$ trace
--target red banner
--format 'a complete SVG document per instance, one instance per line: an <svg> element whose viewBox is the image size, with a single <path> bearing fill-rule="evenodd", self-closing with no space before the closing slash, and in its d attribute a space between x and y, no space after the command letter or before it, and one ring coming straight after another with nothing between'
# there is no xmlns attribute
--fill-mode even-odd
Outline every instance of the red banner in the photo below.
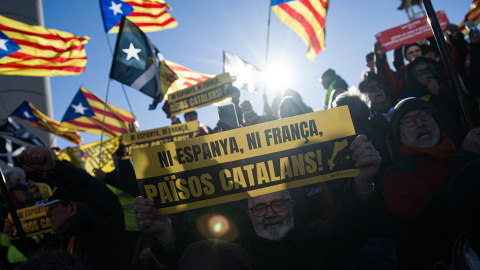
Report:
<svg viewBox="0 0 480 270"><path fill-rule="evenodd" d="M422 18L414 20L406 24L393 28L387 30L379 33L375 35L377 40L388 50L392 50L404 45L410 44L421 40L433 36L433 32L428 22L428 17L422 17ZM436 14L441 27L443 32L447 30L448 19L444 11L437 11Z"/></svg>

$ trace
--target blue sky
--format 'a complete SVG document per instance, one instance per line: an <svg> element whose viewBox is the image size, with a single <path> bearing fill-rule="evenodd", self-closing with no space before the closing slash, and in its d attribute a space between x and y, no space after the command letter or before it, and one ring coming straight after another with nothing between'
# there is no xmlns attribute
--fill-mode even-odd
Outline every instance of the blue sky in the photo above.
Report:
<svg viewBox="0 0 480 270"><path fill-rule="evenodd" d="M273 12L271 16L268 55L269 66L279 67L290 77L290 81L275 89L266 89L270 102L275 91L280 91L286 88L293 88L300 91L306 104L318 111L322 109L325 92L318 79L326 69L332 68L351 85L358 85L362 71L366 70L365 63L365 55L372 50L375 39L375 34L408 22L406 13L397 9L402 1L388 0L368 0L364 1L344 0L331 0L326 20L326 49L310 62L305 55L307 47L295 33L280 22ZM261 69L265 70L266 62L267 25L269 9L269 1L265 0L222 1L218 0L190 1L170 1L166 2L172 7L170 13L179 23L178 27L162 31L146 33L167 59L202 73L219 75L223 72L223 49L233 53ZM161 103L154 111L148 110L151 98L130 87L125 86L126 97L120 83L108 79L117 34L105 34L98 1L79 1L47 0L43 3L44 21L45 27L66 31L79 36L89 36L90 40L86 46L88 60L85 72L77 76L51 77L50 82L54 109L54 119L60 121L77 91L81 85L116 106L128 110L127 97L138 120L141 131L171 125L161 108ZM459 24L470 7L471 0L462 0L454 1L432 1L436 11L444 10L451 23ZM200 121L213 128L217 121L217 107L209 106L198 110ZM251 99L258 114L263 114L262 97L243 91L241 99ZM80 132L84 143L99 141L101 136ZM73 144L57 136L57 145L62 149ZM393 57L389 52L389 63ZM178 117L183 120L183 114Z"/></svg>

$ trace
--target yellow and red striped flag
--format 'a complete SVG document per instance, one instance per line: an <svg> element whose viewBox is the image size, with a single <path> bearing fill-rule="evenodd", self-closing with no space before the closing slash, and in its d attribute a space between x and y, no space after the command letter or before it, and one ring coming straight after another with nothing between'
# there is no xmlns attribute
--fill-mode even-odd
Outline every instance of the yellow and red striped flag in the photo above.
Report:
<svg viewBox="0 0 480 270"><path fill-rule="evenodd" d="M151 32L163 30L172 28L176 27L178 23L169 13L166 9L172 10L171 8L165 1L161 0L121 0L124 2L132 6L135 9L126 17L136 25L144 32ZM119 23L107 32L109 33L119 33Z"/></svg>
<svg viewBox="0 0 480 270"><path fill-rule="evenodd" d="M169 87L167 92L164 96L164 100L167 100L169 94L177 91L191 86L208 79L214 77L214 75L206 74L194 71L190 69L178 64L168 60L165 60L165 62L170 69L178 76L178 79L174 80Z"/></svg>
<svg viewBox="0 0 480 270"><path fill-rule="evenodd" d="M68 147L62 150L58 154L58 158L61 160L65 160L71 163L77 167L85 169L90 175L95 176L94 169L101 169L105 172L112 172L115 168L113 162L112 155L119 146L121 137L115 137L100 141L94 142L73 147Z"/></svg>
<svg viewBox="0 0 480 270"><path fill-rule="evenodd" d="M77 132L67 127L60 126L59 122L52 119L45 115L37 109L30 103L28 101L24 101L21 105L14 110L11 115L14 118L18 120L32 125L40 129L50 133L54 134L74 143L78 145L81 141L81 138Z"/></svg>
<svg viewBox="0 0 480 270"><path fill-rule="evenodd" d="M475 23L475 25L478 25L480 22L480 0L474 0L470 6L470 8L465 17L464 21L459 24L460 31L465 35L469 34L468 33L468 29L465 26L465 20L468 19L469 19Z"/></svg>
<svg viewBox="0 0 480 270"><path fill-rule="evenodd" d="M0 59L0 74L7 75L36 76L61 76L76 75L84 71L87 61L84 45L87 44L89 37L79 37L67 32L52 29L48 29L42 26L32 26L0 15L0 30L21 48L19 50Z"/></svg>
<svg viewBox="0 0 480 270"><path fill-rule="evenodd" d="M308 60L313 60L319 52L325 49L325 22L329 1L330 0L272 0L272 9L276 14L280 21L281 21L297 33L309 47L307 54Z"/></svg>
<svg viewBox="0 0 480 270"><path fill-rule="evenodd" d="M106 103L100 98L83 87L80 88L64 115L61 125L78 131L82 131L95 134L101 134L103 125L103 131L107 136L112 137L120 136L125 133L130 133L129 124L135 122L134 116L129 112ZM104 119L104 113L105 107L106 105L105 120Z"/></svg>

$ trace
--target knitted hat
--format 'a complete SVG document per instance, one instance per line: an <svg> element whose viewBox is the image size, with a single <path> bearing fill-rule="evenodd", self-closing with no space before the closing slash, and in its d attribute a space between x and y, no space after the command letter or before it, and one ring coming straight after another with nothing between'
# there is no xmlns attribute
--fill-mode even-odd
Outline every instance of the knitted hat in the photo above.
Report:
<svg viewBox="0 0 480 270"><path fill-rule="evenodd" d="M322 75L320 81L327 80L329 78L333 78L336 74L334 70L332 69L327 69Z"/></svg>
<svg viewBox="0 0 480 270"><path fill-rule="evenodd" d="M394 137L397 142L400 142L400 120L407 114L412 111L416 110L431 109L434 118L438 123L438 116L436 111L432 105L428 102L422 99L413 97L409 97L402 100L395 106L391 119L390 123L392 128L392 132Z"/></svg>

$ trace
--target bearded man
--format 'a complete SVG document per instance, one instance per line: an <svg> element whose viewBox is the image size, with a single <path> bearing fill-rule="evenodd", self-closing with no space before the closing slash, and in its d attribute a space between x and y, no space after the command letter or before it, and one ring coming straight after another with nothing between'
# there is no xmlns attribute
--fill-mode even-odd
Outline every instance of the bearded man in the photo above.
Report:
<svg viewBox="0 0 480 270"><path fill-rule="evenodd" d="M318 220L306 224L302 223L296 224L293 213L294 209L294 202L290 196L289 191L285 190L250 198L248 204L249 208L247 213L251 220L256 233L251 239L242 244L253 258L257 269L340 269L352 253L364 244L371 235L377 221L377 214L381 201L381 194L376 190L372 188L372 182L378 171L382 159L365 135L358 135L350 146L356 166L361 169L360 175L351 179L345 187L343 196L328 221ZM159 247L151 250L156 260L173 267L179 267L171 263L179 263L174 257L182 254L181 249L185 247L184 234L179 232L168 216L156 214L153 202L143 197L136 197L134 209L136 214L137 226L143 233L150 234L160 243Z"/></svg>
<svg viewBox="0 0 480 270"><path fill-rule="evenodd" d="M448 206L447 189L450 181L449 176L457 169L472 160L480 158L480 128L474 128L468 133L463 142L462 148L458 152L456 146L450 137L442 133L438 125L439 117L437 112L431 103L419 98L410 97L401 101L396 105L392 115L391 122L393 136L401 145L400 150L403 154L404 159L388 168L385 174L384 193L387 208L395 214L403 231L408 262L410 269L433 269L434 264L438 261L448 265L451 263L453 245L460 232L457 221Z"/></svg>

